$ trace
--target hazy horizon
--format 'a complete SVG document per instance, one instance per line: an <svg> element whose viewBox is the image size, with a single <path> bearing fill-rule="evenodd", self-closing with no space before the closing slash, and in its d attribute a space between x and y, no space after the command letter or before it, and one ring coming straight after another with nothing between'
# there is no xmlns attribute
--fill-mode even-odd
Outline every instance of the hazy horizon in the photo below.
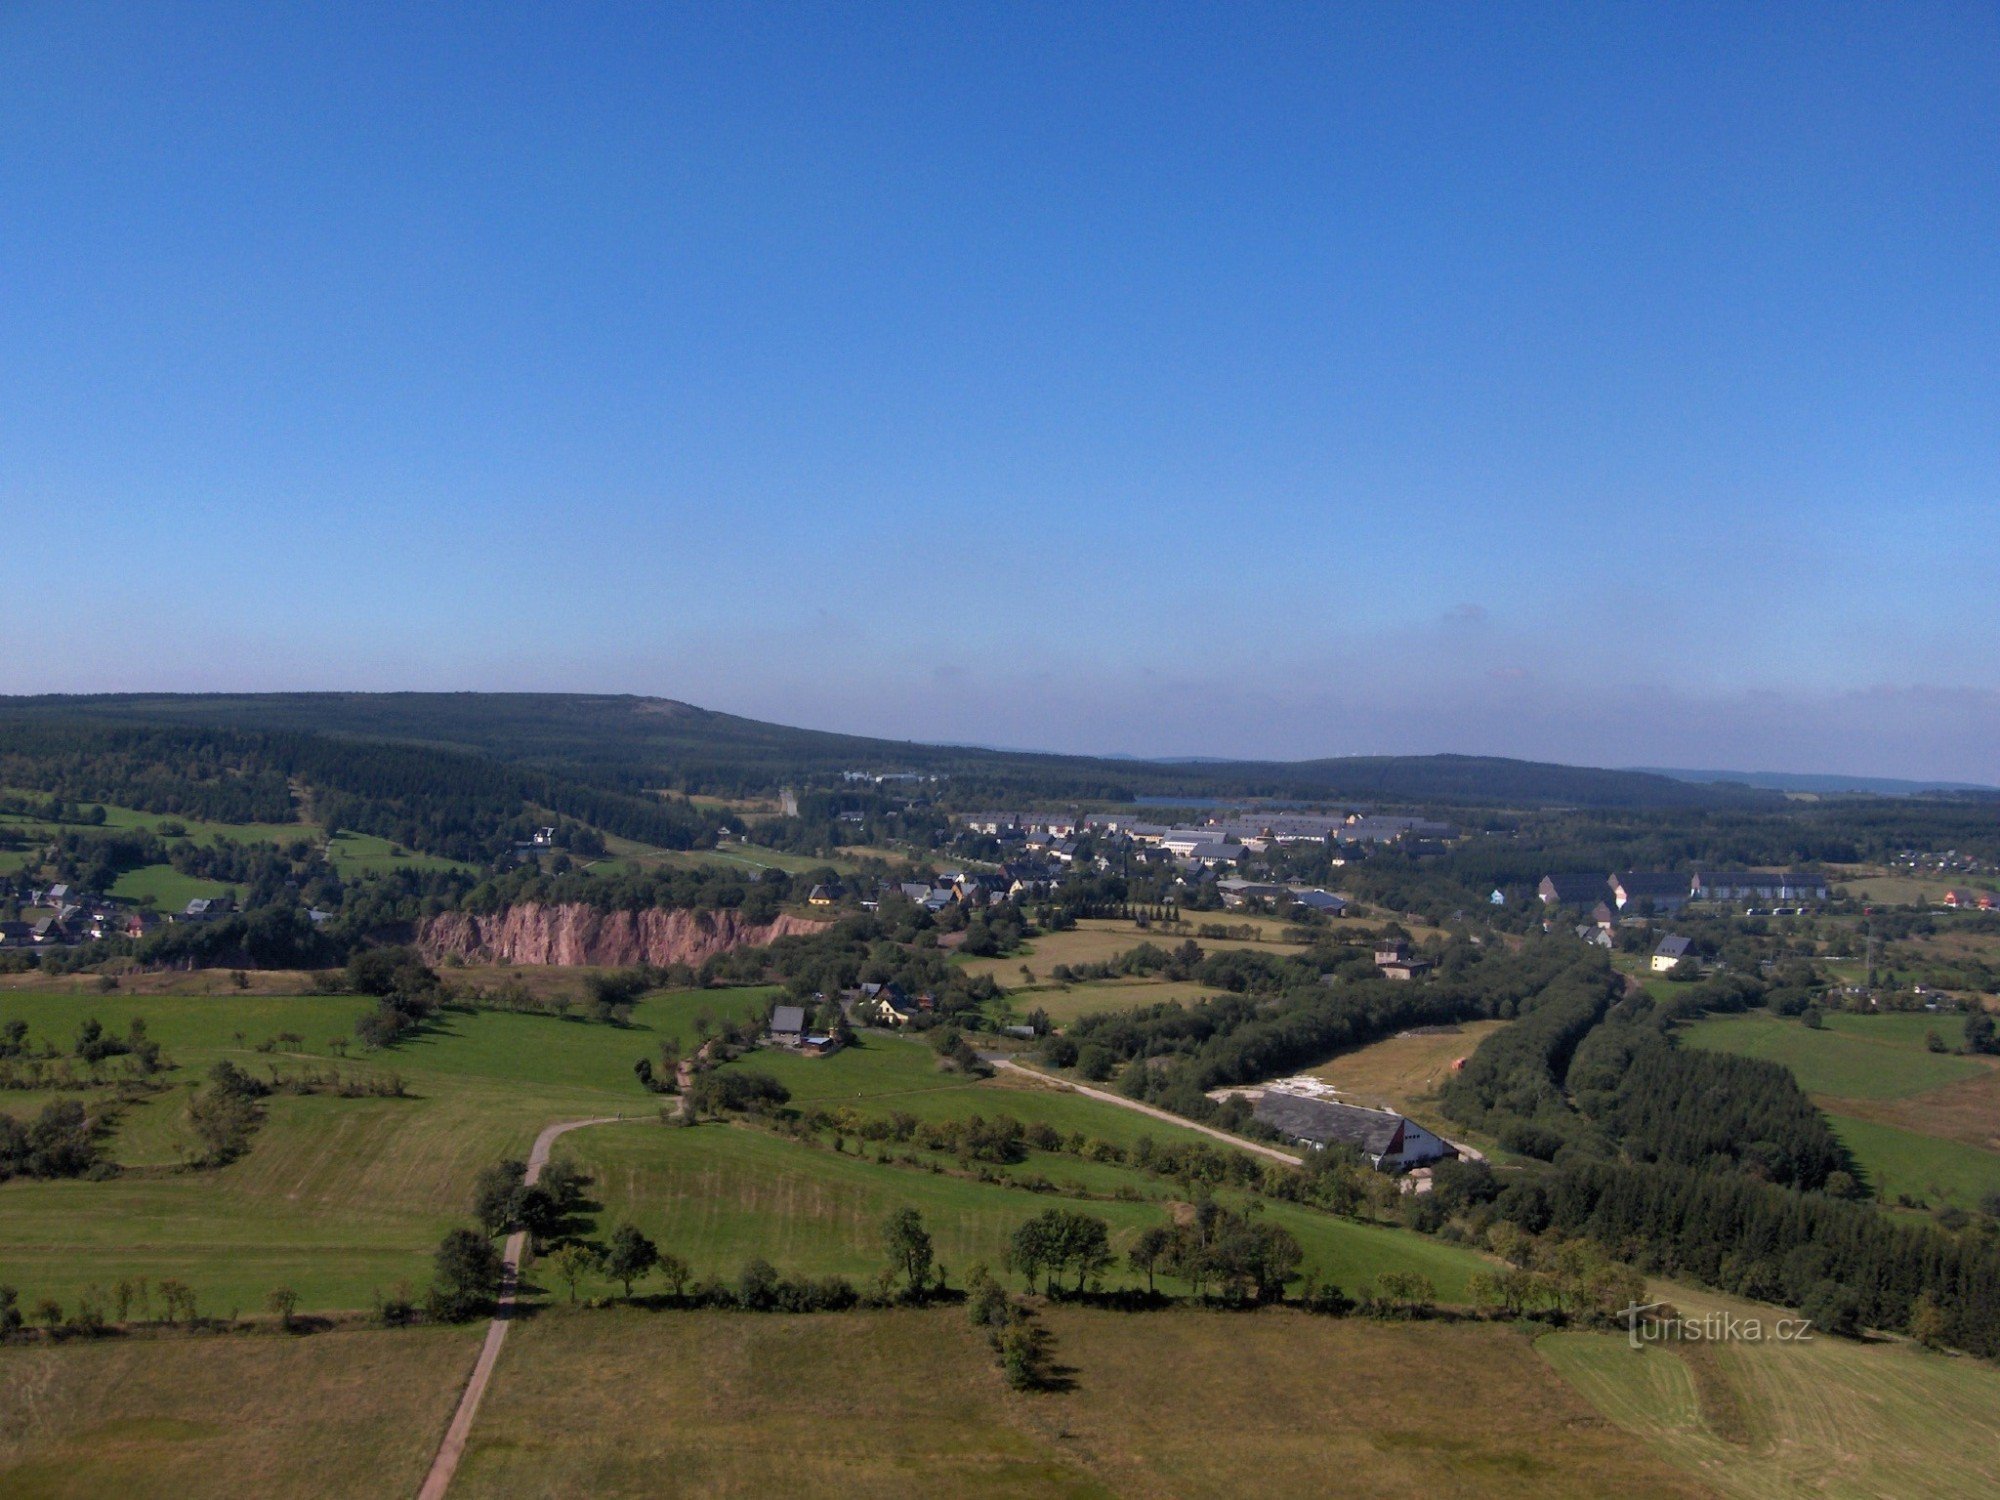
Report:
<svg viewBox="0 0 2000 1500"><path fill-rule="evenodd" d="M1712 766L1995 783L2000 763L2000 21L1989 8L1723 10L1175 7L482 11L477 26L440 12L193 5L162 12L76 5L0 11L0 278L0 499L20 549L0 597L0 692L473 689L640 692L813 729L1101 754L1267 758L1448 751L1605 766Z"/></svg>

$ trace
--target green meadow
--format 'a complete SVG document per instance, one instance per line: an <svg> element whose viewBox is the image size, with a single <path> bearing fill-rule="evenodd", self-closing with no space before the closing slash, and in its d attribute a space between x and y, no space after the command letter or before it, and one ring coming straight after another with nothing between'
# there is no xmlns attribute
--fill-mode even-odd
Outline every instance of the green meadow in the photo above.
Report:
<svg viewBox="0 0 2000 1500"><path fill-rule="evenodd" d="M162 863L124 872L112 885L109 895L168 912L183 911L192 900L219 897L230 894L232 888L223 883L184 874Z"/></svg>
<svg viewBox="0 0 2000 1500"><path fill-rule="evenodd" d="M1925 1033L1935 1029L1950 1047L1963 1044L1963 1018L1957 1015L1829 1016L1825 1027L1815 1031L1797 1019L1758 1014L1711 1017L1684 1028L1681 1034L1687 1044L1780 1062L1792 1070L1808 1093L1855 1099L1901 1098L1932 1090L1981 1072L1987 1065L1976 1059L1928 1052L1924 1045Z"/></svg>
<svg viewBox="0 0 2000 1500"><path fill-rule="evenodd" d="M26 1019L32 1039L66 1051L86 1016L121 1034L138 1015L174 1065L164 1089L118 1101L107 1087L87 1092L105 1118L104 1148L123 1170L107 1180L0 1183L0 1282L64 1301L128 1278L182 1278L211 1312L254 1311L275 1286L293 1287L310 1310L364 1309L375 1295L428 1280L430 1251L445 1230L467 1221L471 1182L483 1165L525 1151L540 1127L559 1119L624 1115L629 1123L574 1133L563 1147L601 1175L602 1228L629 1217L712 1275L732 1275L752 1253L799 1272L868 1275L881 1261L875 1233L891 1206L924 1206L948 1263L998 1262L1013 1226L1050 1202L1021 1182L1042 1175L1059 1191L1087 1197L1124 1239L1163 1215L1172 1185L1129 1168L1039 1152L1004 1184L967 1180L943 1161L886 1165L741 1125L671 1128L659 1123L660 1098L639 1088L632 1066L671 1039L687 1049L714 1023L761 1012L773 989L660 992L639 1002L629 1027L518 1012L449 1010L392 1049L337 1053L370 1002L354 996L141 996L9 993L0 998L0 1019ZM1141 1136L1205 1138L1083 1096L1011 1077L977 1080L940 1070L931 1048L909 1039L876 1037L827 1059L763 1050L736 1064L779 1076L800 1105L928 1120L1005 1115L1129 1147ZM408 1097L272 1094L248 1152L223 1168L190 1168L199 1153L185 1117L191 1090L224 1058L260 1076L334 1067L351 1077L399 1076ZM1317 1274L1349 1284L1399 1264L1426 1270L1446 1298L1460 1297L1476 1257L1426 1238L1271 1202L1264 1211L1295 1229ZM0 1109L25 1116L52 1095L0 1093Z"/></svg>
<svg viewBox="0 0 2000 1500"><path fill-rule="evenodd" d="M440 871L447 870L467 871L473 868L457 861L402 849L380 836L343 831L328 844L328 859L343 880L399 868Z"/></svg>
<svg viewBox="0 0 2000 1500"><path fill-rule="evenodd" d="M1903 1013L1876 1016L1835 1013L1817 1030L1795 1019L1756 1014L1707 1018L1682 1029L1685 1043L1783 1063L1816 1100L1882 1200L1973 1208L2000 1189L2000 1118L2000 1073L1989 1059L1928 1051L1927 1039L1934 1031L1950 1048L1963 1045L1963 1018L1957 1014Z"/></svg>
<svg viewBox="0 0 2000 1500"><path fill-rule="evenodd" d="M131 997L8 993L0 998L0 1020L25 1019L32 1037L66 1050L86 1016L121 1034L137 1015L176 1067L165 1090L113 1105L106 1089L88 1095L112 1110L105 1146L124 1171L109 1180L0 1183L0 1282L61 1299L132 1276L178 1276L214 1311L254 1310L273 1287L290 1285L311 1309L360 1308L401 1282L425 1283L431 1248L446 1229L465 1221L472 1177L494 1159L523 1154L543 1124L587 1115L656 1114L658 1100L638 1087L632 1069L667 1037L691 1040L697 1015L744 1014L762 1004L768 990L665 993L641 1001L628 1028L522 1013L446 1011L414 1038L384 1051L341 1058L334 1052L370 1003L352 996ZM399 1075L409 1098L274 1095L265 1101L265 1121L244 1157L220 1169L186 1170L182 1164L198 1153L184 1117L190 1090L223 1058L256 1074L336 1067L353 1076ZM0 1093L0 1111L30 1114L50 1097L41 1093Z"/></svg>

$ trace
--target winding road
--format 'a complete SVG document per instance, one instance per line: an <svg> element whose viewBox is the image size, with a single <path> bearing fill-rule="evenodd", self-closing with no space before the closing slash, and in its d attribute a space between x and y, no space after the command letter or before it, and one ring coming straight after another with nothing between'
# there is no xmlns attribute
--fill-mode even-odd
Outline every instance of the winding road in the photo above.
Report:
<svg viewBox="0 0 2000 1500"><path fill-rule="evenodd" d="M522 1257L526 1246L526 1231L515 1231L506 1241L503 1252L502 1284L496 1311L460 1401L420 1491L418 1500L442 1500L455 1474L510 1325ZM617 1122L622 1116L609 1116L554 1123L543 1129L534 1141L526 1167L525 1184L535 1185L548 1161L555 1141L568 1132L591 1126Z"/></svg>

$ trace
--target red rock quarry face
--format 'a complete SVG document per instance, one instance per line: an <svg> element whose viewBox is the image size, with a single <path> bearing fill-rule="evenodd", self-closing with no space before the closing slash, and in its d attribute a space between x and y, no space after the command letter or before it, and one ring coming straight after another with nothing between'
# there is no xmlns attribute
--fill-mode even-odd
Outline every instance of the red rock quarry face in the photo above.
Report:
<svg viewBox="0 0 2000 1500"><path fill-rule="evenodd" d="M740 947L761 945L783 936L814 933L826 925L786 914L766 923L745 922L736 912L675 910L603 911L579 904L524 904L491 914L447 913L426 919L418 929L418 946L426 961L436 963L453 955L465 962L569 966L699 965L711 956Z"/></svg>

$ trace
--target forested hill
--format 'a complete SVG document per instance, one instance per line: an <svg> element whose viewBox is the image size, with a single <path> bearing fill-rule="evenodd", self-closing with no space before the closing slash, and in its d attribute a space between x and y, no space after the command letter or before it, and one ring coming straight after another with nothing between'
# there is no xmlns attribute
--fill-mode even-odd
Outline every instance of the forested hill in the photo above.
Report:
<svg viewBox="0 0 2000 1500"><path fill-rule="evenodd" d="M0 734L9 719L77 719L243 731L299 733L420 744L580 774L590 781L636 791L661 786L726 793L764 790L788 780L849 770L920 772L950 777L943 794L955 801L1041 796L1122 800L1133 796L1262 797L1470 806L1561 806L1649 809L1778 806L1778 794L1732 785L1697 785L1654 774L1460 755L1353 757L1294 762L1221 762L1182 764L1015 752L878 739L770 724L666 699L605 695L451 693L290 693L243 695L93 695L0 698Z"/></svg>

